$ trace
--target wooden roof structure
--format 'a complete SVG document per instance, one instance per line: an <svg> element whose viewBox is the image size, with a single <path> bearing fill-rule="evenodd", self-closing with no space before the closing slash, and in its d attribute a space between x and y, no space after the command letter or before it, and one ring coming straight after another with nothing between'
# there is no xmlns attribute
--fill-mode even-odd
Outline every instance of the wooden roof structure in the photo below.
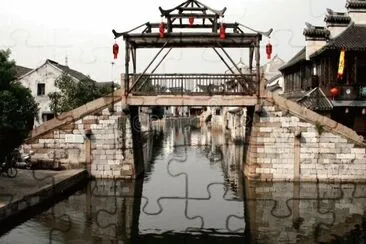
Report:
<svg viewBox="0 0 366 244"><path fill-rule="evenodd" d="M257 93L259 96L260 66L260 43L263 35L269 37L273 29L272 28L265 32L258 31L239 23L225 23L223 19L226 11L226 7L221 10L216 10L196 0L188 0L171 9L164 9L159 6L160 14L162 19L162 23L153 23L147 22L128 31L123 32L119 32L112 30L115 39L122 37L125 41L125 73L124 77L125 87L125 95L133 93L136 95L139 90L149 79L143 79L148 70L162 51L167 50L166 54L162 58L150 74L151 76L173 48L212 48L232 73L236 73L217 49L221 49L222 52L237 70L240 76L237 80L242 90L249 94ZM225 48L249 48L249 67L251 75L253 75L253 59L255 54L255 75L250 77L243 74L226 51ZM129 65L131 59L133 66L132 74L136 74L136 49L143 48L156 48L160 49L152 60L140 75L130 75ZM185 81L189 82L190 78L186 74ZM212 85L213 79L207 85ZM181 73L175 75L181 77Z"/></svg>
<svg viewBox="0 0 366 244"><path fill-rule="evenodd" d="M223 23L224 14L226 10L226 7L221 10L215 10L196 0L188 0L174 8L165 10L159 7L160 12L165 24L165 31L164 38L160 38L159 31L160 23L152 23L148 22L129 31L123 32L112 31L116 38L123 37L125 41L135 48L161 48L164 44L166 48L201 47L249 48L259 44L263 35L269 36L273 29L266 32L256 31L239 23ZM226 35L225 39L220 39L218 34L221 24L225 26ZM199 31L185 32L177 32L183 29L190 29L195 30L199 29ZM144 27L143 31L139 33L132 33L136 30ZM245 32L241 27L244 27L252 32ZM194 21L194 23L189 23L190 19Z"/></svg>

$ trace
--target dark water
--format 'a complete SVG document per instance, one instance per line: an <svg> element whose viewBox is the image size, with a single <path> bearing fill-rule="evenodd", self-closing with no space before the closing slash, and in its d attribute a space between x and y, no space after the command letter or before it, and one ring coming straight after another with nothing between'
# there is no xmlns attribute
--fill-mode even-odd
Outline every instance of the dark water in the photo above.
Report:
<svg viewBox="0 0 366 244"><path fill-rule="evenodd" d="M365 243L366 220L363 215L366 208L366 189L364 185L347 183L337 184L291 183L259 183L245 182L242 176L243 145L233 145L222 133L215 133L202 129L193 129L178 123L165 127L163 132L156 132L145 149L146 167L146 174L143 181L99 180L93 181L73 195L11 230L0 238L0 243Z"/></svg>

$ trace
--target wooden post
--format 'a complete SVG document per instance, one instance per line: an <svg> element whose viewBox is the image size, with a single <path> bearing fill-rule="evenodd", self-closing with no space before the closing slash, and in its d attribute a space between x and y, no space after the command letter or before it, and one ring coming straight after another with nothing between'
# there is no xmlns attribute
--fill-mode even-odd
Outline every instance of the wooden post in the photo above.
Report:
<svg viewBox="0 0 366 244"><path fill-rule="evenodd" d="M86 223L90 224L90 226L93 222L93 207L92 199L93 195L91 187L92 182L91 181L88 185L87 183L85 195L86 201L85 211L86 209L85 219Z"/></svg>
<svg viewBox="0 0 366 244"><path fill-rule="evenodd" d="M91 162L92 164L91 159L91 141L89 137L87 135L85 142L85 158L87 170L89 174L90 177L91 175Z"/></svg>
<svg viewBox="0 0 366 244"><path fill-rule="evenodd" d="M257 220L256 195L256 182L252 181L249 181L249 180L245 178L244 183L244 193L246 205L244 203L245 209L244 208L246 226L245 229L245 233L250 236L250 243L253 239L254 242L257 238L258 230L257 221L260 222Z"/></svg>
<svg viewBox="0 0 366 244"><path fill-rule="evenodd" d="M139 119L139 108L136 106L131 106L130 109L130 120L132 136L133 148L134 165L135 171L135 177L143 176L144 171L144 167L143 150L141 131L141 125Z"/></svg>
<svg viewBox="0 0 366 244"><path fill-rule="evenodd" d="M294 182L293 185L293 193L292 208L292 212L293 224L298 228L300 213L299 207L300 201L300 182Z"/></svg>
<svg viewBox="0 0 366 244"><path fill-rule="evenodd" d="M301 132L297 131L296 133L295 131L294 146L294 181L299 181L300 179L300 148Z"/></svg>
<svg viewBox="0 0 366 244"><path fill-rule="evenodd" d="M136 47L132 46L134 47L131 46L131 53L133 65L133 73L136 74L136 68L137 70L136 61L136 55L137 57L136 52Z"/></svg>
<svg viewBox="0 0 366 244"><path fill-rule="evenodd" d="M129 53L129 43L126 39L125 56L125 96L127 96L129 92L129 58L130 60Z"/></svg>
<svg viewBox="0 0 366 244"><path fill-rule="evenodd" d="M258 98L262 98L261 89L261 84L260 69L260 53L259 42L258 40L255 47L255 51L256 67L257 85L257 94Z"/></svg>
<svg viewBox="0 0 366 244"><path fill-rule="evenodd" d="M255 48L251 47L249 49L249 67L250 73L252 73L253 65L253 63L254 49Z"/></svg>

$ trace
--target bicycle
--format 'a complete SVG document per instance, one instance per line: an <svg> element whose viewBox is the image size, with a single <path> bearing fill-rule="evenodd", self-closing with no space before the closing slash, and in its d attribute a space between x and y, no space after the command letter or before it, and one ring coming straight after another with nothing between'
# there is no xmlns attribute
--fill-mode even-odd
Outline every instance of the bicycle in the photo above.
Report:
<svg viewBox="0 0 366 244"><path fill-rule="evenodd" d="M5 158L5 162L1 163L0 166L0 173L2 176L5 172L9 178L13 178L16 177L17 173L18 173L16 168L15 165L15 160L14 155L11 155L11 159Z"/></svg>

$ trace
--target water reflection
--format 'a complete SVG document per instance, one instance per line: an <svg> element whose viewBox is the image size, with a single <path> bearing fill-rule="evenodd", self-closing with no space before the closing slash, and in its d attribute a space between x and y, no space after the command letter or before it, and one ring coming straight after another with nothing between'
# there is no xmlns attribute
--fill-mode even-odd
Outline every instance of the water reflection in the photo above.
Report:
<svg viewBox="0 0 366 244"><path fill-rule="evenodd" d="M89 183L85 188L49 209L22 224L0 237L0 243L228 243L366 243L366 219L364 213L366 206L366 188L363 184L340 183L336 184L292 183L281 182L269 183L244 182L241 177L243 153L243 146L235 145L222 133L213 133L205 129L195 129L182 122L171 122L162 131L158 131L150 137L149 146L145 147L144 155L151 155L145 160L146 174L143 181L97 180Z"/></svg>
<svg viewBox="0 0 366 244"><path fill-rule="evenodd" d="M245 228L243 194L243 188L238 186L240 173L239 169L240 161L231 160L228 148L236 145L230 145L228 139L221 133L213 134L204 129L193 130L188 124L170 122L164 130L163 146L164 150L160 156L153 161L153 171L147 171L143 189L139 226L140 235L151 234L159 234L171 232L178 233L210 233L210 235L228 235L243 236ZM233 184L228 184L234 177ZM226 160L225 155L229 160Z"/></svg>
<svg viewBox="0 0 366 244"><path fill-rule="evenodd" d="M246 203L249 214L249 220L252 239L259 243L364 243L366 230L365 223L364 212L366 208L366 194L365 185L360 184L340 183L336 184L292 183L286 183L282 182L274 183L247 183L247 190ZM348 242L356 239L364 242Z"/></svg>

